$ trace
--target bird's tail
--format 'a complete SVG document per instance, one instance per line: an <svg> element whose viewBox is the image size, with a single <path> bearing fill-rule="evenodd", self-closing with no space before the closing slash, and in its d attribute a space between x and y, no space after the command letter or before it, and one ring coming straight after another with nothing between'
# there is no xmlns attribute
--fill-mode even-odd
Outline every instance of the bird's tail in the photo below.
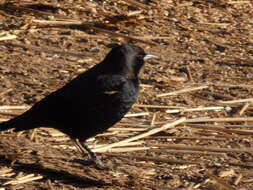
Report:
<svg viewBox="0 0 253 190"><path fill-rule="evenodd" d="M30 129L34 128L32 124L32 122L30 118L27 113L23 113L25 114L22 114L14 118L4 122L0 123L0 131L2 131L10 129L14 129L14 131L20 131L28 129Z"/></svg>
<svg viewBox="0 0 253 190"><path fill-rule="evenodd" d="M0 131L2 131L10 129L15 128L15 124L14 126L13 124L10 119L9 121L7 121L0 123Z"/></svg>

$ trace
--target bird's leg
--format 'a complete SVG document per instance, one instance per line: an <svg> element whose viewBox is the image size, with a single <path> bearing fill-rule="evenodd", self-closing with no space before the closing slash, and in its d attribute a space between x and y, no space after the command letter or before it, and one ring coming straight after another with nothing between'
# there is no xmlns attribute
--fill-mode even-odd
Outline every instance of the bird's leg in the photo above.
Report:
<svg viewBox="0 0 253 190"><path fill-rule="evenodd" d="M88 154L89 157L98 167L103 168L104 166L100 159L98 158L94 152L92 152L84 142L80 142L79 139L73 139L73 140L75 144L82 153L83 155Z"/></svg>

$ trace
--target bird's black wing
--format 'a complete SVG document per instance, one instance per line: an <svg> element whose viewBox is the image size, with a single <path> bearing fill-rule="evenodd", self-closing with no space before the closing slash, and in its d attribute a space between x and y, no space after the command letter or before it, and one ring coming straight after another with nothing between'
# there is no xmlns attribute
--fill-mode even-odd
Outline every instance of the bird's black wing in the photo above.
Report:
<svg viewBox="0 0 253 190"><path fill-rule="evenodd" d="M82 78L77 78L72 81L62 88L56 91L49 95L33 106L30 112L33 112L40 117L44 117L45 123L52 121L52 123L58 123L66 122L68 117L81 117L92 116L102 110L110 104L116 103L121 97L122 90L127 82L127 79L120 75L99 75L99 76L92 78L91 77L85 80Z"/></svg>

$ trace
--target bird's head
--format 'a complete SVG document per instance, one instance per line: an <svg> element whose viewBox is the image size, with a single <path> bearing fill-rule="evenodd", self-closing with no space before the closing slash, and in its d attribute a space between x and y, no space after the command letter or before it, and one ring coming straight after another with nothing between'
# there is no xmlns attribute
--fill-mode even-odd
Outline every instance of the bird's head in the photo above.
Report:
<svg viewBox="0 0 253 190"><path fill-rule="evenodd" d="M109 65L110 65L110 70L114 72L127 75L130 77L137 77L141 69L144 64L144 61L148 59L158 57L153 55L145 53L145 51L140 47L131 43L120 45L119 45L113 48L106 57L104 61Z"/></svg>

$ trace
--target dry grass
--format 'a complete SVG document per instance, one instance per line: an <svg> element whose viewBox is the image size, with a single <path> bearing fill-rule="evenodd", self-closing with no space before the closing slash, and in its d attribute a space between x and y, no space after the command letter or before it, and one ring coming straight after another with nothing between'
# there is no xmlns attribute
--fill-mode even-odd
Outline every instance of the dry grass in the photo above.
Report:
<svg viewBox="0 0 253 190"><path fill-rule="evenodd" d="M252 1L173 1L163 0L146 3L137 0L107 1L85 1L72 3L68 1L50 2L28 0L24 2L14 1L10 3L2 2L0 9L0 22L5 24L0 26L0 104L0 120L4 121L23 112L38 100L61 86L76 75L100 61L108 51L108 44L132 41L140 45L148 52L158 55L160 59L147 63L141 76L142 80L140 98L133 108L120 123L103 133L88 141L90 147L101 155L103 160L110 168L100 171L87 162L78 160L80 156L68 137L53 129L44 128L14 134L8 131L1 134L0 147L0 188L5 189L91 189L248 189L252 189L253 117L253 86L252 21Z"/></svg>

